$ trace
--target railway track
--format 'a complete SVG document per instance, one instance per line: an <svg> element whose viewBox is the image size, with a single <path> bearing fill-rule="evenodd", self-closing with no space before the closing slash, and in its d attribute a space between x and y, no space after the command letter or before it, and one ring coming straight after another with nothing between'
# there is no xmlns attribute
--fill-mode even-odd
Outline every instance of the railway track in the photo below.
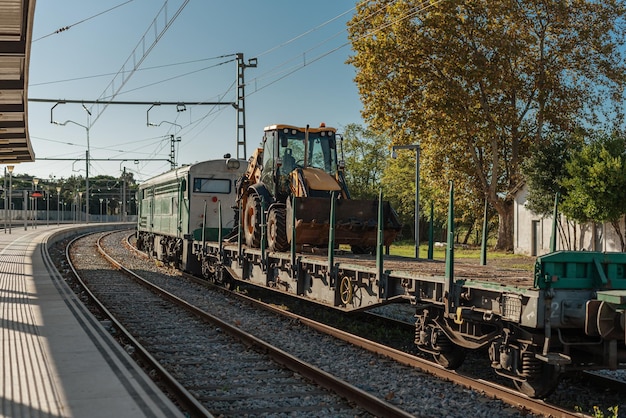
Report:
<svg viewBox="0 0 626 418"><path fill-rule="evenodd" d="M156 372L163 381L167 375L167 386L174 386L179 400L186 412L195 416L217 415L222 416L256 416L266 414L279 414L303 416L382 416L407 417L411 415L336 378L204 311L136 275L131 281L128 277L129 271L102 274L107 262L97 258L95 236L88 236L79 239L69 252L75 272L112 315L111 321L117 321L133 335L124 337L134 341L127 351L146 350L151 354L141 356L145 362L151 356L156 362L149 367L164 370ZM106 250L100 241L107 240L105 235L97 240L100 252L106 255Z"/></svg>
<svg viewBox="0 0 626 418"><path fill-rule="evenodd" d="M529 398L505 385L492 382L473 375L445 369L433 361L373 341L339 329L332 325L325 324L291 312L283 306L278 306L273 303L267 303L256 297L249 297L245 293L231 292L233 296L246 301L250 304L298 322L310 328L319 332L381 356L391 359L401 364L415 368L441 379L500 400L506 403L519 408L525 413L551 417L567 417L574 416L583 417L587 415L576 411L546 402L542 400ZM387 318L391 327L408 325L398 320ZM185 274L186 279L203 284L204 280ZM602 376L595 376L598 383ZM383 318L380 314L374 315Z"/></svg>
<svg viewBox="0 0 626 418"><path fill-rule="evenodd" d="M489 412L482 416L525 416L529 412L550 416L584 416L580 414L576 414L570 410L528 399L507 388L494 389L494 385L488 382L481 381L477 382L469 377L445 370L429 362L421 363L425 360L397 351L391 350L386 347L332 329L322 324L292 315L288 321L299 326L294 332L301 334L301 324L306 324L306 326L337 338L341 338L351 345L361 346L377 354L374 358L379 359L383 356L397 362L408 365L410 372L405 370L404 377L395 379L401 380L407 386L403 389L395 388L378 389L377 396L390 402L399 404L410 414L417 416L439 416L445 407L436 407L423 406L422 408L408 405L406 400L410 397L417 397L417 404L426 405L419 401L419 393L433 389L425 389L428 385L421 383L425 377L423 373L418 372L416 368L431 374L440 376L444 379L453 381L459 384L460 388L441 382L442 387L452 387L456 389L434 389L434 393L430 393L430 398L437 397L444 398L448 397L452 398L452 392L459 390L467 398L474 399L479 397L473 393L469 394L463 387L472 388L487 394L487 401L483 400L473 401L486 405ZM235 328L247 329L247 317L235 315L235 318L229 318L228 322L235 324ZM379 360L371 360L364 366L357 366L358 362L353 362L349 360L343 362L347 368L366 368L368 363L370 367L378 371L379 367L371 367ZM458 404L455 413L443 413L449 416L463 416L474 415L465 409L459 410ZM492 397L497 397L522 410L513 409L488 399ZM202 289L195 292L202 296L195 297L203 300L206 305L207 292L204 286L197 285ZM189 386L194 393L210 383L205 382ZM106 239L114 241L112 247L119 249L119 237ZM161 278L170 284L183 282L179 279L174 280ZM144 260L142 269L147 272L145 263L154 266L154 262ZM338 358L334 365L341 369L342 360ZM238 303L234 303L231 298L230 305L235 305L235 310L241 310ZM363 379L356 378L356 382L360 382L361 386L368 386L363 384ZM194 343L200 345L207 344L207 340ZM260 399L246 394L246 399ZM383 416L388 415L375 411L374 415ZM282 315L287 314L281 309L275 309ZM245 301L246 306L255 301ZM117 292L109 290L108 293L114 294ZM417 383L409 381L417 379ZM272 411L277 412L274 405ZM283 341L283 345L290 345ZM478 412L477 416L482 415Z"/></svg>

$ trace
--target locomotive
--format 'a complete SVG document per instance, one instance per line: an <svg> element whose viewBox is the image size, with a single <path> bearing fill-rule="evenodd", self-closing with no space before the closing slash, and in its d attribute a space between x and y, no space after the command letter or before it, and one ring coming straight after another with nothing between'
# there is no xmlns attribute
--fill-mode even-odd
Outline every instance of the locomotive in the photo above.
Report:
<svg viewBox="0 0 626 418"><path fill-rule="evenodd" d="M162 174L143 182L139 188L137 197L138 205L137 247L165 263L169 263L194 274L201 274L201 266L197 256L192 250L193 242L204 240L209 241L218 241L220 231L227 235L235 224L235 214L233 206L236 196L236 182L245 171L245 161L231 158L227 153L224 159L211 160L185 166ZM223 218L217 215L223 210ZM226 205L220 204L227 201Z"/></svg>
<svg viewBox="0 0 626 418"><path fill-rule="evenodd" d="M387 209L381 195L378 201L378 211L376 257L334 250L337 246L332 233L336 198L327 199L329 214L318 227L329 232L323 251L305 251L297 237L290 240L287 251L266 247L269 232L265 229L268 209L263 205L255 207L254 216L259 213L258 245L247 246L241 220L246 208L239 198L242 181L247 179L245 162L229 158L195 164L165 173L140 185L137 245L153 257L215 282L243 281L345 311L363 310L394 301L409 301L415 308L415 343L419 349L431 354L442 367L453 369L461 366L468 350L486 349L494 372L511 380L518 390L532 397L546 397L557 387L560 376L569 370L626 369L626 253L557 251L537 258L534 271L502 270L495 267L454 263L453 216L449 216L446 262L383 256ZM297 234L297 212L302 209L292 196L292 213L283 220L291 234ZM279 171L282 161L278 158L274 165L262 169ZM452 187L449 211L453 213Z"/></svg>

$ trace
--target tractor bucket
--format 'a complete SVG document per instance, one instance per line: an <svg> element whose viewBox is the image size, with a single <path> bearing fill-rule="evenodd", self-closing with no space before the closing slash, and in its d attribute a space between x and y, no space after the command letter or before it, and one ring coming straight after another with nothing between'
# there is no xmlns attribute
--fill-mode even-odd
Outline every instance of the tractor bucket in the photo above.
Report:
<svg viewBox="0 0 626 418"><path fill-rule="evenodd" d="M378 200L361 200L340 199L336 201L335 226L335 244L348 244L363 247L375 247L377 243ZM303 197L295 199L296 223L296 245L324 246L328 245L329 234L331 201L327 198L321 197ZM387 201L383 201L384 237L384 245L390 245L400 231L401 227L395 212ZM287 237L291 242L292 216L291 201L288 201L286 218L287 222Z"/></svg>

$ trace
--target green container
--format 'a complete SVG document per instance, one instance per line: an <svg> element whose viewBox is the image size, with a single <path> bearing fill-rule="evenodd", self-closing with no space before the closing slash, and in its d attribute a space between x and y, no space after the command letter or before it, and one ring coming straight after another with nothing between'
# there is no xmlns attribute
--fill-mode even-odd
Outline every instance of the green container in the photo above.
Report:
<svg viewBox="0 0 626 418"><path fill-rule="evenodd" d="M537 258L535 266L535 287L543 289L551 288L558 289L571 289L622 290L626 289L626 253L611 253L576 251L558 251Z"/></svg>

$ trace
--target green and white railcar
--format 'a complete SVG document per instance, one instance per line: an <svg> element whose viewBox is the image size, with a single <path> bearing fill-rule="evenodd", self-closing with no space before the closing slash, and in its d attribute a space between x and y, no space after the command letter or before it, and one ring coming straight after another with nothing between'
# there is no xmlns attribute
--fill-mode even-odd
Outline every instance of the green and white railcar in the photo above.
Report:
<svg viewBox="0 0 626 418"><path fill-rule="evenodd" d="M228 158L206 161L182 167L151 178L140 185L138 193L139 212L137 228L137 246L163 262L177 264L184 270L193 272L198 270L198 260L191 252L193 240L202 240L204 227L204 239L213 241L217 240L219 227L218 212L221 204L223 234L229 233L234 226L234 209L236 194L235 183L247 167L245 161Z"/></svg>

